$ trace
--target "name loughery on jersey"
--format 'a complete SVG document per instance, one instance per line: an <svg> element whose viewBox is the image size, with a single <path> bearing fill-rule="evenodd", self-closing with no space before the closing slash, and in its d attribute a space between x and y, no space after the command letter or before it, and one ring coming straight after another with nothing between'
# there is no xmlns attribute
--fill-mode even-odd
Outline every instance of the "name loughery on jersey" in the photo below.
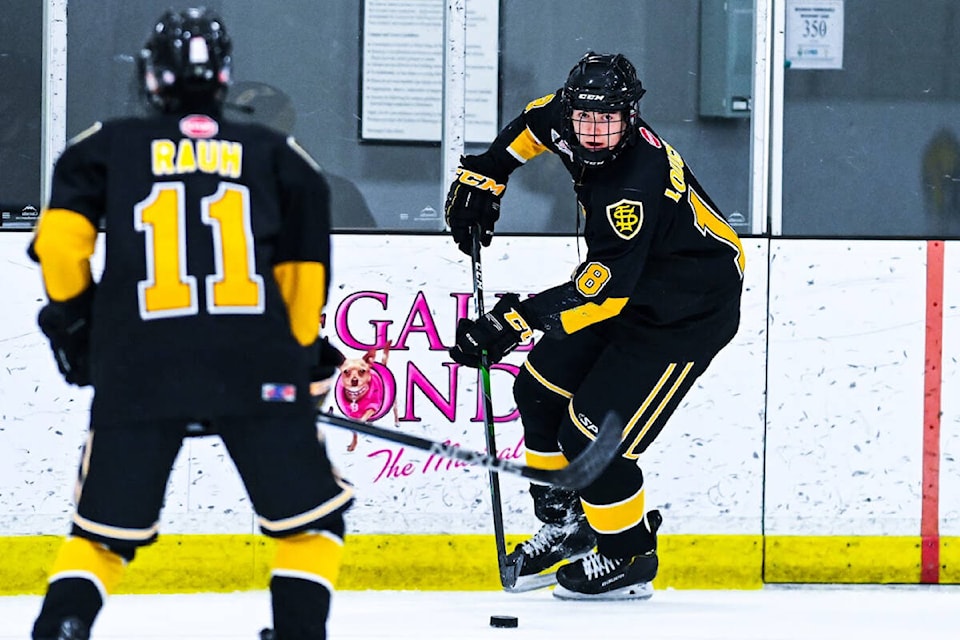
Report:
<svg viewBox="0 0 960 640"><path fill-rule="evenodd" d="M204 139L196 140L184 138L176 142L169 139L156 139L151 142L152 173L156 176L187 174L198 172L218 175L231 178L239 178L242 172L243 146L238 142L215 139Z"/></svg>

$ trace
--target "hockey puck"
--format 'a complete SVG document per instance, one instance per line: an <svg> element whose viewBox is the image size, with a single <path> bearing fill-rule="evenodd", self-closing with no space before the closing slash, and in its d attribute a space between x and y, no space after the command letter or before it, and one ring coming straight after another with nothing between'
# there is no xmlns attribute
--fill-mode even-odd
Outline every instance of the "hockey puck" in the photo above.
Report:
<svg viewBox="0 0 960 640"><path fill-rule="evenodd" d="M513 616L501 616L495 615L490 617L490 626L498 628L514 628L518 627L518 618Z"/></svg>

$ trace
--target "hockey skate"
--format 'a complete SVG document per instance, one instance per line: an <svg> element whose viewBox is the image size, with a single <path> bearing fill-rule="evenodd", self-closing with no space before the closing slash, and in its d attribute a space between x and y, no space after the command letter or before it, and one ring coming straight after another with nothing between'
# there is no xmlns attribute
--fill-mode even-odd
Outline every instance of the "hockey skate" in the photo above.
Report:
<svg viewBox="0 0 960 640"><path fill-rule="evenodd" d="M578 562L561 567L557 572L558 585L552 593L556 598L567 600L646 600L653 595L652 581L657 575L659 563L656 548L656 533L662 521L660 511L654 510L646 514L644 524L649 535L649 551L629 558L610 558L595 550L585 556Z"/></svg>
<svg viewBox="0 0 960 640"><path fill-rule="evenodd" d="M523 592L554 585L557 581L554 565L565 560L573 561L583 557L596 545L594 535L583 514L562 523L545 523L534 536L518 545L505 559L516 577L516 583L511 587L504 587L508 592Z"/></svg>
<svg viewBox="0 0 960 640"><path fill-rule="evenodd" d="M627 559L615 559L604 556L597 551L593 551L578 562L563 566L557 571L558 586L552 591L555 597L566 600L648 600L653 594L652 580L657 575L658 561L656 551L651 551L646 554Z"/></svg>
<svg viewBox="0 0 960 640"><path fill-rule="evenodd" d="M533 499L535 517L544 523L534 536L518 545L505 559L505 566L500 569L504 590L511 592L522 592L554 585L556 581L554 566L561 561L579 559L588 553L596 543L594 534L585 517L578 495L575 491L558 487L531 484L530 493Z"/></svg>

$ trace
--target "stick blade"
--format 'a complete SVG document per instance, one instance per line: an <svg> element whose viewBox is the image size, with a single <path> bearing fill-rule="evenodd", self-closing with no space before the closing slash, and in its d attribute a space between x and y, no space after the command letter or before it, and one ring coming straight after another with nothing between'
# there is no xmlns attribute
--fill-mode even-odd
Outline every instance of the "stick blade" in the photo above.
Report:
<svg viewBox="0 0 960 640"><path fill-rule="evenodd" d="M499 565L500 579L502 587L507 591L511 591L515 586L519 577L520 566L507 560L505 557Z"/></svg>

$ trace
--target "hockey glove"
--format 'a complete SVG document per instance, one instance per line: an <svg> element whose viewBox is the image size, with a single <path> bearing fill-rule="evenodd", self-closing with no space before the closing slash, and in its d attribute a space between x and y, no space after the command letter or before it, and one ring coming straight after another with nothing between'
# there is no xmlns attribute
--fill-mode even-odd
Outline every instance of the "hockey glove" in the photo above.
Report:
<svg viewBox="0 0 960 640"><path fill-rule="evenodd" d="M310 393L314 400L317 407L320 408L324 402L329 391L333 385L333 377L346 358L338 348L332 345L326 337L320 337L312 347L312 363L310 369Z"/></svg>
<svg viewBox="0 0 960 640"><path fill-rule="evenodd" d="M445 221L450 228L454 240L462 252L468 255L472 255L473 235L478 225L480 229L480 243L485 247L490 245L494 230L494 226L500 216L500 201L506 186L506 179L501 182L470 168L477 164L474 160L477 156L463 156L457 171L457 178L452 184L448 192L445 204Z"/></svg>
<svg viewBox="0 0 960 640"><path fill-rule="evenodd" d="M67 382L81 387L91 385L90 356L89 348L90 334L90 318L95 287L91 286L73 299L60 302L50 302L41 309L38 316L38 325L49 341L59 370Z"/></svg>
<svg viewBox="0 0 960 640"><path fill-rule="evenodd" d="M456 345L447 352L454 361L468 367L477 368L481 367L481 355L485 350L489 364L495 364L512 351L521 343L532 337L533 332L528 323L521 314L521 304L517 294L510 293L503 296L491 310L476 321L465 319L459 321L456 332Z"/></svg>
<svg viewBox="0 0 960 640"><path fill-rule="evenodd" d="M326 337L322 337L317 340L314 348L317 350L316 357L311 367L310 374L310 380L314 382L326 380L334 376L344 361L345 357L338 348L332 345Z"/></svg>

